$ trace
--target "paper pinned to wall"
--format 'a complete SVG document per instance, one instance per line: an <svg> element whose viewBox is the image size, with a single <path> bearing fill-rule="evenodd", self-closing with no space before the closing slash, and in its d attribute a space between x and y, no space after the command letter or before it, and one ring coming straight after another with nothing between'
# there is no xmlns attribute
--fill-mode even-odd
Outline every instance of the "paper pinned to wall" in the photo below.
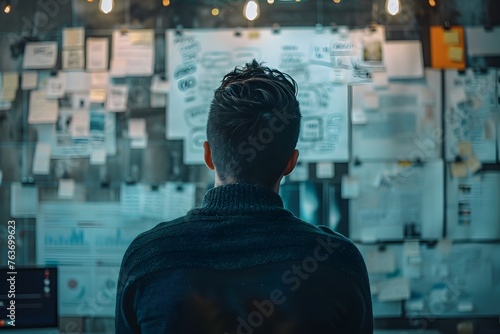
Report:
<svg viewBox="0 0 500 334"><path fill-rule="evenodd" d="M442 134L441 127L442 117L439 108L441 104L441 72L433 70L426 70L426 81L420 79L390 82L386 89L378 90L369 85L352 86L352 103L351 107L353 119L352 134L352 153L362 161L386 159L413 161L419 159L423 161L439 158L441 154L441 146ZM432 104L421 97L429 91L433 91Z"/></svg>
<svg viewBox="0 0 500 334"><path fill-rule="evenodd" d="M70 199L74 198L75 192L75 180L73 179L61 179L59 180L58 193L58 198L63 199Z"/></svg>
<svg viewBox="0 0 500 334"><path fill-rule="evenodd" d="M115 85L108 87L106 105L106 110L114 112L121 112L126 111L127 107L128 95L128 86L124 85Z"/></svg>
<svg viewBox="0 0 500 334"><path fill-rule="evenodd" d="M107 70L108 66L108 50L109 38L87 38L87 44L86 65L88 71L100 71Z"/></svg>
<svg viewBox="0 0 500 334"><path fill-rule="evenodd" d="M443 26L433 26L430 28L431 50L431 59L432 67L438 69L465 69L465 61L464 30L462 26L453 26L446 30ZM458 39L458 43L454 42Z"/></svg>
<svg viewBox="0 0 500 334"><path fill-rule="evenodd" d="M106 152L107 151L103 148L93 148L90 157L90 164L93 165L105 165L107 157Z"/></svg>
<svg viewBox="0 0 500 334"><path fill-rule="evenodd" d="M27 90L36 89L38 85L38 72L36 71L24 71L22 72L21 85L21 89L23 90Z"/></svg>
<svg viewBox="0 0 500 334"><path fill-rule="evenodd" d="M367 269L369 274L386 274L393 273L396 269L396 256L395 252L391 249L387 249L383 250L373 249L367 254L366 261Z"/></svg>
<svg viewBox="0 0 500 334"><path fill-rule="evenodd" d="M85 29L82 27L72 27L70 28L64 28L62 32L62 36L63 48L76 47L82 47L84 46L85 38Z"/></svg>
<svg viewBox="0 0 500 334"><path fill-rule="evenodd" d="M350 218L349 222L350 232L350 238L354 240L361 240L366 230L371 232L370 238L381 241L386 240L400 240L406 237L435 238L441 238L443 227L443 200L444 194L443 165L441 161L426 162L423 166L402 166L397 163L363 162L357 165L353 163L349 167L349 176L357 178L359 185L359 196L350 200L349 205ZM377 187L374 183L376 179L379 179Z"/></svg>
<svg viewBox="0 0 500 334"><path fill-rule="evenodd" d="M133 138L137 139L146 137L146 119L142 118L138 119L134 118L135 119L129 119L129 129L128 134L129 138Z"/></svg>
<svg viewBox="0 0 500 334"><path fill-rule="evenodd" d="M38 209L39 200L38 187L30 185L24 185L18 182L13 182L11 185L10 208L10 212L12 217L17 218L31 218L36 216Z"/></svg>
<svg viewBox="0 0 500 334"><path fill-rule="evenodd" d="M495 163L497 159L497 134L495 130L495 119L497 70L491 68L479 73L469 69L462 73L454 70L446 71L444 76L446 90L445 95L445 127L446 139L445 144L447 161L454 161L459 154L460 143L466 142L470 144L476 158L481 162Z"/></svg>
<svg viewBox="0 0 500 334"><path fill-rule="evenodd" d="M380 283L379 288L378 300L381 302L385 302L403 300L408 300L411 294L410 283L408 277L398 277L386 280Z"/></svg>
<svg viewBox="0 0 500 334"><path fill-rule="evenodd" d="M84 50L82 49L79 49L75 50L63 50L62 55L62 67L64 70L77 69L83 69L85 62L84 64L85 59Z"/></svg>
<svg viewBox="0 0 500 334"><path fill-rule="evenodd" d="M57 77L52 77L47 80L47 85L46 98L49 99L58 99L63 97L66 91L66 82L65 77L64 75L60 75Z"/></svg>
<svg viewBox="0 0 500 334"><path fill-rule="evenodd" d="M46 98L46 90L34 90L30 92L30 99L29 110L28 123L32 124L49 123L55 123L57 119L59 107L57 100L50 100Z"/></svg>
<svg viewBox="0 0 500 334"><path fill-rule="evenodd" d="M1 89L0 101L7 102L13 102L16 96L19 84L19 75L15 72L4 72L2 77L0 81L0 91Z"/></svg>
<svg viewBox="0 0 500 334"><path fill-rule="evenodd" d="M55 67L57 61L58 47L57 42L30 42L25 45L23 64L23 69L50 69Z"/></svg>
<svg viewBox="0 0 500 334"><path fill-rule="evenodd" d="M330 162L318 162L316 165L316 177L320 178L329 179L333 178L334 176L335 169L334 168L334 164Z"/></svg>
<svg viewBox="0 0 500 334"><path fill-rule="evenodd" d="M119 59L125 63L125 74L128 76L148 76L154 74L154 31L143 29L141 30L130 30L124 33L118 30L113 31L112 39L112 58L113 56L112 66Z"/></svg>
<svg viewBox="0 0 500 334"><path fill-rule="evenodd" d="M462 178L457 178L448 172L447 203L447 232L450 239L455 240L465 239L490 240L495 240L500 238L500 208L498 205L498 198L500 198L500 174L494 171L484 171L473 176L462 175Z"/></svg>
<svg viewBox="0 0 500 334"><path fill-rule="evenodd" d="M34 155L33 162L32 170L33 174L44 175L48 175L50 168L51 146L47 143L37 142Z"/></svg>
<svg viewBox="0 0 500 334"><path fill-rule="evenodd" d="M106 88L108 87L109 79L109 73L107 72L94 72L90 74L91 78L91 87L94 88Z"/></svg>
<svg viewBox="0 0 500 334"><path fill-rule="evenodd" d="M424 75L422 46L420 41L387 41L384 45L383 49L385 68L386 66L387 76L391 79L422 78Z"/></svg>
<svg viewBox="0 0 500 334"><path fill-rule="evenodd" d="M465 34L467 42L467 51L468 55L472 57L479 56L500 56L500 43L497 42L500 40L500 27L495 27L487 31L483 26L479 27L465 27Z"/></svg>

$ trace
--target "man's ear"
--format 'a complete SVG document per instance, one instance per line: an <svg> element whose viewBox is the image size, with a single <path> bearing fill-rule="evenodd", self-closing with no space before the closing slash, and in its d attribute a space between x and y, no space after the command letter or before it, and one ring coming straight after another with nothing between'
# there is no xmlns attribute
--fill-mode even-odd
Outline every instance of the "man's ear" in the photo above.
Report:
<svg viewBox="0 0 500 334"><path fill-rule="evenodd" d="M296 149L295 149L292 154L287 164L283 174L285 176L289 175L292 172L296 165L299 155L299 151Z"/></svg>
<svg viewBox="0 0 500 334"><path fill-rule="evenodd" d="M209 145L208 141L204 141L203 145L204 153L204 160L206 165L210 170L214 170L214 166L211 153L211 149Z"/></svg>

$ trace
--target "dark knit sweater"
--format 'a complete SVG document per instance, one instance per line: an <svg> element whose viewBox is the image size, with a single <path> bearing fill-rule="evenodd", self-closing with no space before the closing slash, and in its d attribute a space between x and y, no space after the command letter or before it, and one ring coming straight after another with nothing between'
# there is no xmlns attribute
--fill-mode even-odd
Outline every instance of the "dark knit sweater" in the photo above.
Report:
<svg viewBox="0 0 500 334"><path fill-rule="evenodd" d="M372 333L373 327L370 290L365 264L358 250L350 240L326 228L320 228L302 221L283 208L281 197L273 191L257 185L235 184L216 187L207 192L200 208L193 209L186 215L173 221L162 223L136 237L124 255L118 283L116 307L116 333L308 333L313 327L316 333ZM267 318L263 321L253 312L258 300L274 301L269 306L273 311L268 317L265 310L257 307ZM283 292L281 299L276 290ZM206 307L200 312L200 304Z"/></svg>

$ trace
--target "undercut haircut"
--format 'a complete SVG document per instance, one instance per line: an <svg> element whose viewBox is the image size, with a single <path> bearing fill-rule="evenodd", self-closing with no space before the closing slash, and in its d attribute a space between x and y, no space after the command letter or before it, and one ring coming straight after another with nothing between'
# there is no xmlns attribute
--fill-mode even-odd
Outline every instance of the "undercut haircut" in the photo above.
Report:
<svg viewBox="0 0 500 334"><path fill-rule="evenodd" d="M216 90L210 106L207 125L207 140L211 148L212 159L219 178L222 182L229 180L239 183L260 184L269 187L273 187L283 172L297 144L300 130L301 114L297 94L297 85L294 79L285 73L265 66L255 60L242 67L237 66L233 71L225 75L220 86Z"/></svg>

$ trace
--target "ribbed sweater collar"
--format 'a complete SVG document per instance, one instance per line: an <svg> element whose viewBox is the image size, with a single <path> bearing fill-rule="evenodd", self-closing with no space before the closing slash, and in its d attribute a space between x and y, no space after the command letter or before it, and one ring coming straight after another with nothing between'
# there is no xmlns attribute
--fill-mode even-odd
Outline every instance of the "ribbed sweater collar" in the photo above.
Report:
<svg viewBox="0 0 500 334"><path fill-rule="evenodd" d="M195 209L190 212L192 214L232 215L243 214L269 213L277 211L284 211L282 197L272 190L262 186L253 184L240 184L231 184L218 186L211 189L206 193L200 208Z"/></svg>

